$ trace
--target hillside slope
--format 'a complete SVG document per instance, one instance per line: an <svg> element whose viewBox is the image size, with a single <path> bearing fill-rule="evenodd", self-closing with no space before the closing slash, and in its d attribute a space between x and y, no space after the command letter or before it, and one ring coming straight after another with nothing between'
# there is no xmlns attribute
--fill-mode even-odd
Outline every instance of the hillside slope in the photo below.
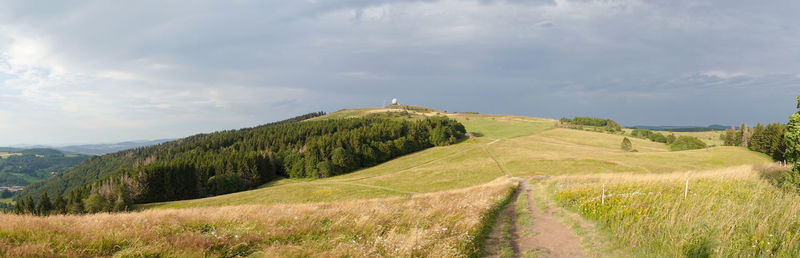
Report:
<svg viewBox="0 0 800 258"><path fill-rule="evenodd" d="M20 198L34 196L43 191L54 197L69 191L67 205L58 207L60 211L80 212L115 211L126 209L130 204L189 199L230 193L254 188L280 175L293 178L322 178L346 173L359 168L372 166L395 157L434 146L441 146L454 143L464 136L465 128L454 120L441 117L427 117L415 120L396 119L380 114L376 114L353 118L306 120L323 113L313 113L301 117L250 128L197 135L150 147L141 148L92 158L63 175L33 186L23 192Z"/></svg>
<svg viewBox="0 0 800 258"><path fill-rule="evenodd" d="M468 132L481 136L450 146L436 147L400 157L377 166L360 170L349 174L311 181L305 180L282 179L255 190L201 199L142 205L138 208L167 208L223 206L227 205L332 201L409 195L462 188L485 183L504 175L526 177L531 176L620 172L633 173L662 173L680 171L709 169L748 164L761 164L771 162L767 156L738 147L716 147L706 150L670 152L667 145L637 138L631 138L634 147L641 151L634 153L620 150L621 135L554 128L555 120L515 116L468 114L448 114L448 116L463 123Z"/></svg>

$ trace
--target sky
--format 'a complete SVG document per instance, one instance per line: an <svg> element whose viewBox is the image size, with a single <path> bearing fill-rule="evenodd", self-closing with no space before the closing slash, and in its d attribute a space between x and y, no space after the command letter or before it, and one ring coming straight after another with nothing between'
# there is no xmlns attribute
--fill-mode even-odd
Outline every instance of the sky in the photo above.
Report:
<svg viewBox="0 0 800 258"><path fill-rule="evenodd" d="M589 0L490 0L440 1L428 0L154 1L0 1L0 146L22 144L102 143L143 139L179 138L199 133L253 126L310 112L379 106L394 97L401 102L452 111L526 115L553 118L581 116L609 117L624 125L695 125L785 122L796 109L796 96L800 91L800 1L781 0L771 1L718 0L698 1L650 0L593 1Z"/></svg>

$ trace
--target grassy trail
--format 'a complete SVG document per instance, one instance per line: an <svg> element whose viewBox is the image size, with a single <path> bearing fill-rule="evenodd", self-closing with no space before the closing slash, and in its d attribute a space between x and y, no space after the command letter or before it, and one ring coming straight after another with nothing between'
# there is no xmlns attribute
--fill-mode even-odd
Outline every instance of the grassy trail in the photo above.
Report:
<svg viewBox="0 0 800 258"><path fill-rule="evenodd" d="M482 148L487 155L493 160L501 171L507 176L513 176L503 165L496 157L496 156L491 153L485 146L482 146ZM493 141L486 145L488 145L496 142L497 140Z"/></svg>

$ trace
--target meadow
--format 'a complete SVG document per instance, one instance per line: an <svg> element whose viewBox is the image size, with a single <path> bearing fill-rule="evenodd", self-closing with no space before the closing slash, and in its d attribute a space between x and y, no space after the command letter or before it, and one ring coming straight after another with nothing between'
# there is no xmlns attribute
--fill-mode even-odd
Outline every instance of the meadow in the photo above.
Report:
<svg viewBox="0 0 800 258"><path fill-rule="evenodd" d="M615 248L621 249L630 256L668 257L685 256L695 257L716 256L759 256L797 257L800 253L800 224L798 218L800 195L779 189L763 180L764 173L787 168L761 166L755 167L747 165L712 170L640 175L622 173L612 174L574 175L553 177L539 183L546 190L538 192L586 218L596 222ZM605 187L605 197L601 196Z"/></svg>
<svg viewBox="0 0 800 258"><path fill-rule="evenodd" d="M573 225L588 252L596 256L678 256L703 252L720 255L795 255L797 230L790 221L795 210L791 205L799 197L775 188L760 177L753 167L772 163L767 156L739 147L712 147L707 150L670 151L665 144L629 137L636 152L623 151L619 146L625 135L556 128L556 120L528 117L457 113L446 115L463 123L473 137L452 145L430 148L347 174L321 179L280 179L253 190L199 199L138 205L132 213L39 217L4 215L0 231L0 249L8 250L0 256L26 255L41 250L75 256L115 255L174 256L421 256L454 257L474 255L483 251L485 233L495 222L490 220L518 185L508 177L547 178L530 183L535 186L531 197L555 208L563 208L564 221L590 220L598 229L587 230ZM316 119L328 119L396 111L371 108L336 112ZM517 223L536 224L525 220L525 203L515 203L520 220L496 222L507 231ZM433 115L441 111L420 109L409 113L412 118ZM605 205L596 205L603 183L608 191ZM690 178L690 195L683 201L683 183ZM500 235L490 240L502 242L511 235ZM510 248L491 251L508 256ZM715 216L727 218L715 222Z"/></svg>
<svg viewBox="0 0 800 258"><path fill-rule="evenodd" d="M0 158L6 158L12 156L17 156L22 155L22 153L8 152L0 152Z"/></svg>
<svg viewBox="0 0 800 258"><path fill-rule="evenodd" d="M329 256L339 257L366 256L401 256L466 257L479 254L488 222L516 188L517 181L502 177L485 184L463 189L404 197L304 204L243 205L222 207L151 210L141 212L82 215L63 215L44 217L4 214L0 216L0 257L53 256L192 257L231 257L244 256L277 257Z"/></svg>

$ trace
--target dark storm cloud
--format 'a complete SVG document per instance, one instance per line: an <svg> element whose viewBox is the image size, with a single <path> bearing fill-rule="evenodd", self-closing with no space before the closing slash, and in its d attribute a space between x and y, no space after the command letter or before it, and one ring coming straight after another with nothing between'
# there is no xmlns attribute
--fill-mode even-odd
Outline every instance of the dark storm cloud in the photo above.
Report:
<svg viewBox="0 0 800 258"><path fill-rule="evenodd" d="M555 117L577 115L611 116L624 124L729 124L782 121L791 113L799 86L800 31L793 20L800 9L795 1L756 3L748 1L532 1L510 0L440 1L306 1L127 1L3 2L0 14L0 115L8 123L0 124L0 145L17 143L90 142L186 136L193 133L255 125L306 112L378 105L394 96L406 103L425 105L452 111L473 111Z"/></svg>

